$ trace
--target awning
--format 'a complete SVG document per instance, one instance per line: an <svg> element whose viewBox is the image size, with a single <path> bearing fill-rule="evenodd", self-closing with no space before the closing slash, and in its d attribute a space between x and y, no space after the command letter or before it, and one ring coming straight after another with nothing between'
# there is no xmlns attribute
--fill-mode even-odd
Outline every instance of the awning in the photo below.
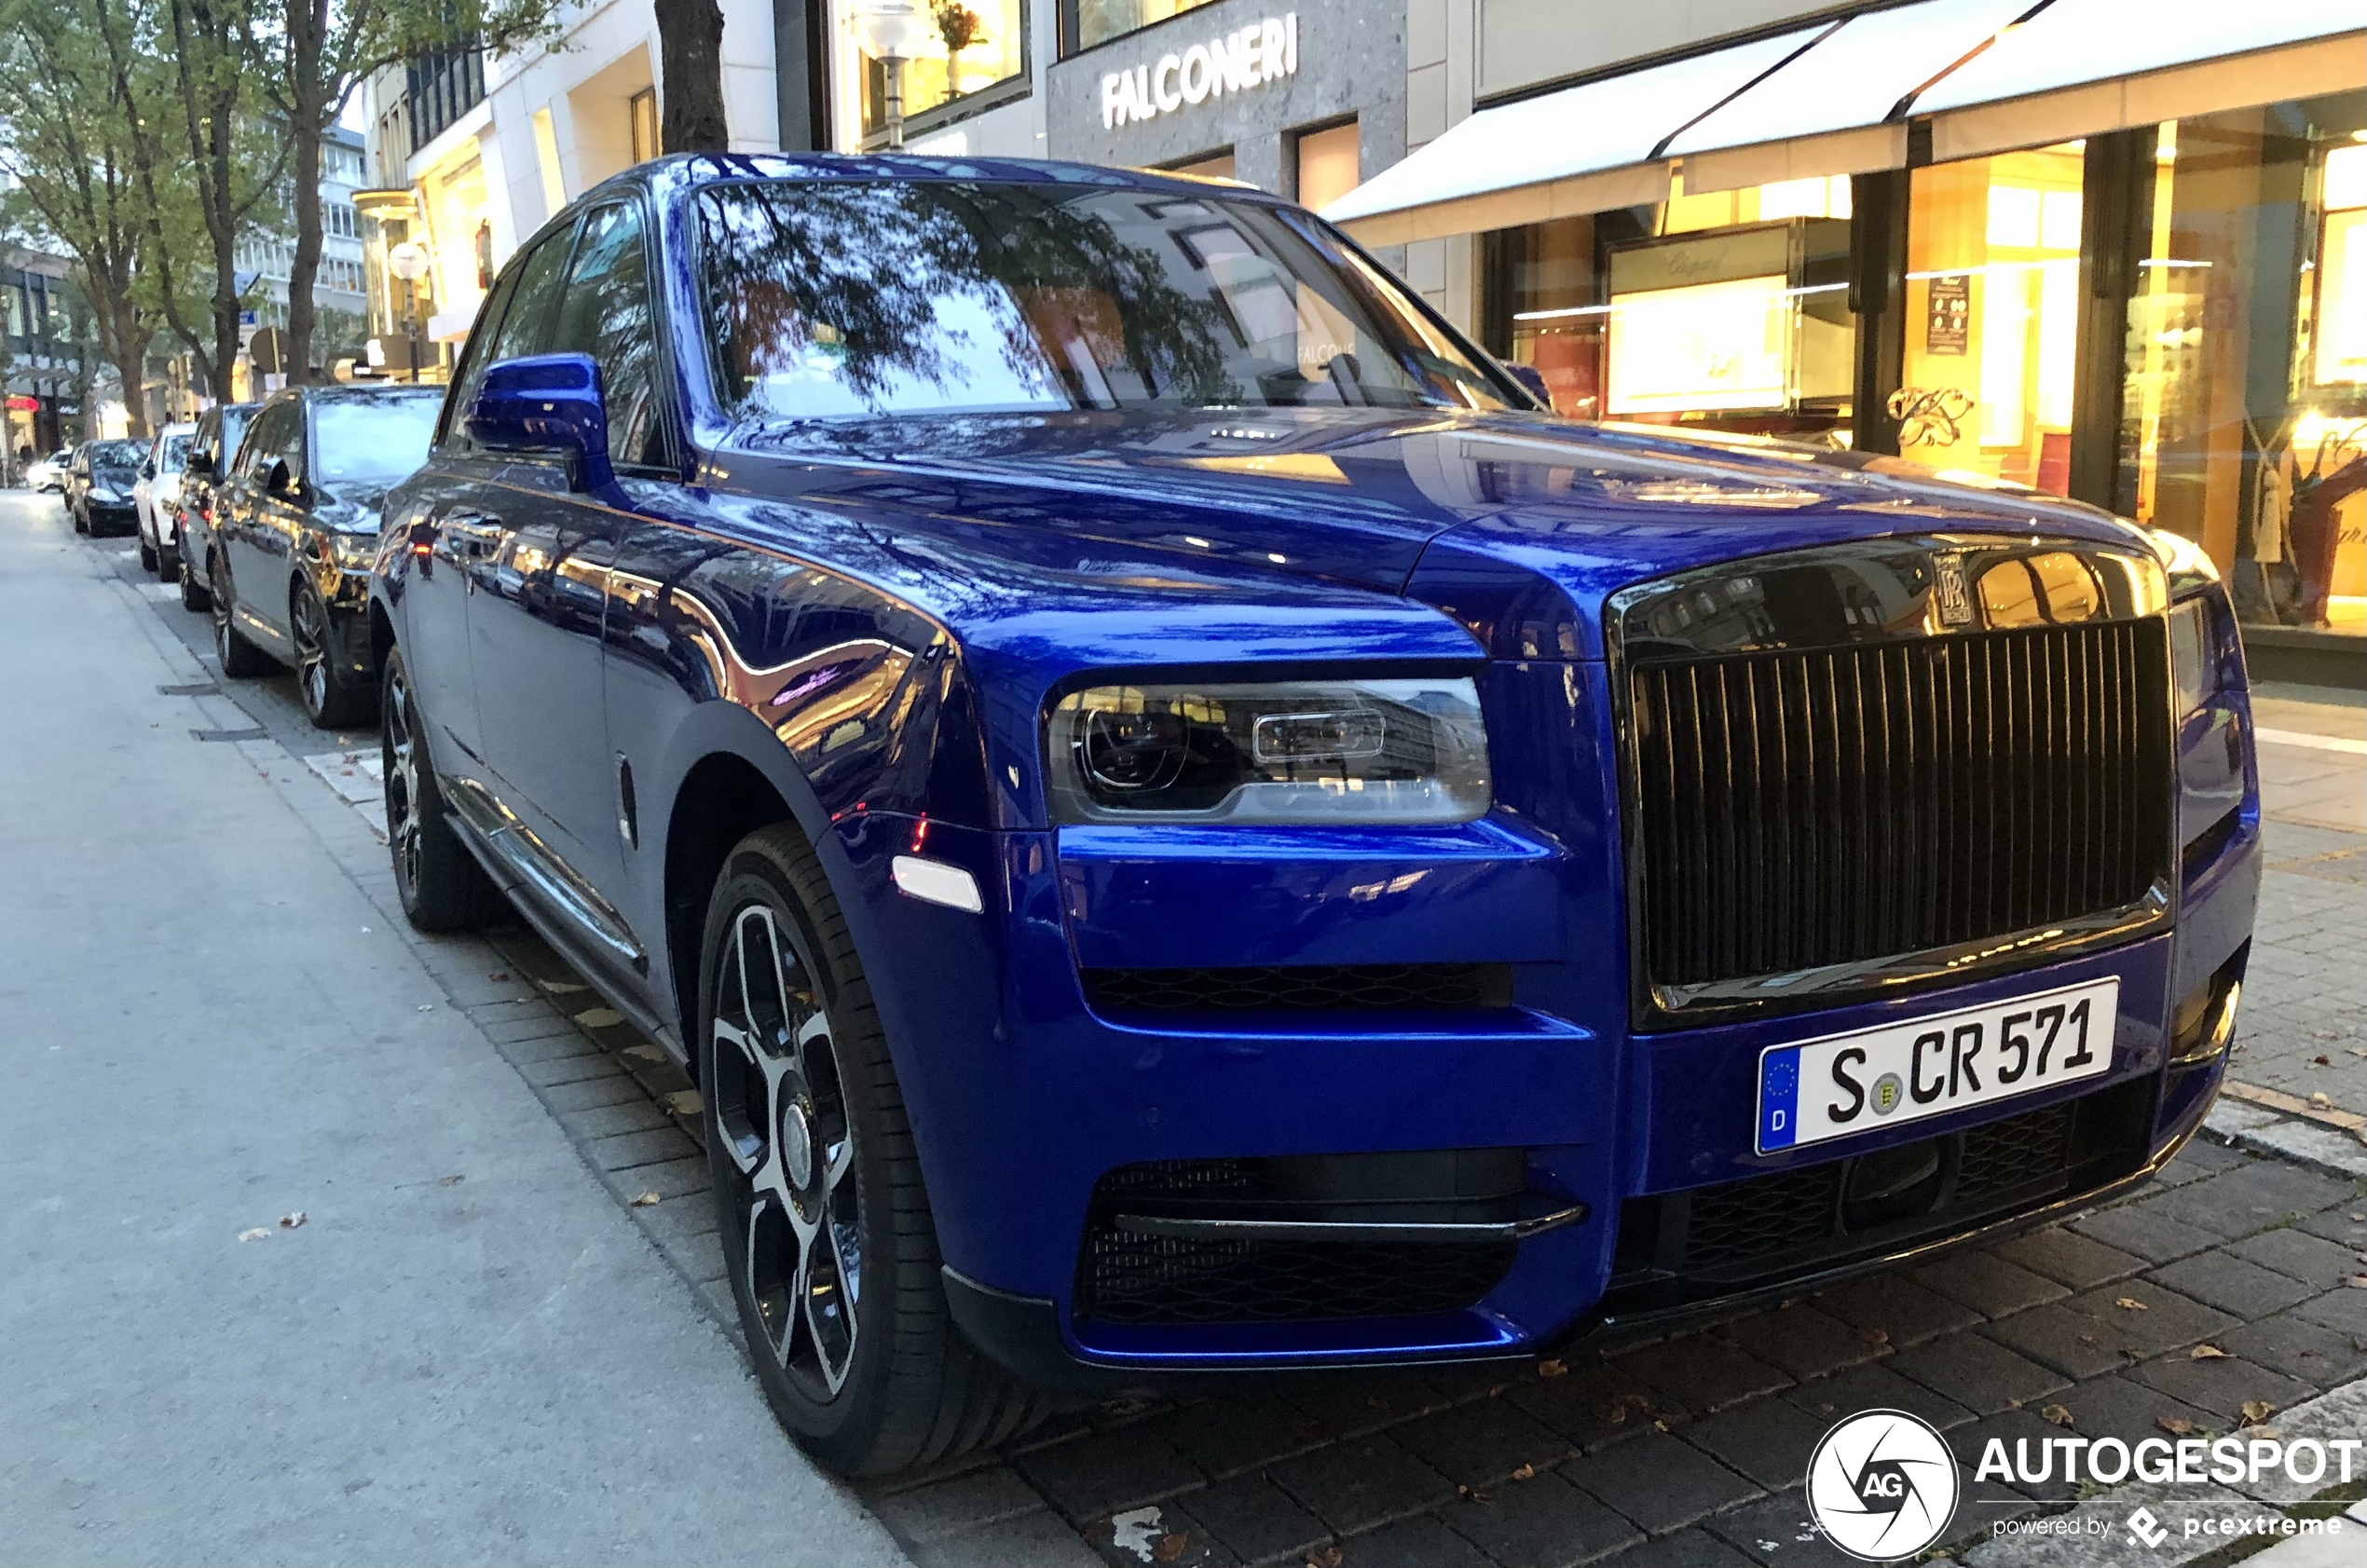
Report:
<svg viewBox="0 0 2367 1568"><path fill-rule="evenodd" d="M1663 200L1675 157L1682 159L1689 192L1904 166L1909 116L1931 116L1936 162L2196 114L2360 87L2367 73L2360 0L1922 0L1605 78L1477 113L1323 211L1366 243L1385 246Z"/></svg>
<svg viewBox="0 0 2367 1568"><path fill-rule="evenodd" d="M1654 154L1659 143L1695 116L1706 113L1830 29L1821 25L1615 76L1477 113L1324 209L1324 213L1369 244L1394 244L1664 199L1669 167Z"/></svg>

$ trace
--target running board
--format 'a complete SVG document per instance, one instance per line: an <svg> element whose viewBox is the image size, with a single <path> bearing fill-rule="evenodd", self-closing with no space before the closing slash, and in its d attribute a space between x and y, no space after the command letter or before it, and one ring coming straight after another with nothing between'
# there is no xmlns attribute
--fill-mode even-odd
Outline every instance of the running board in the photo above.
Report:
<svg viewBox="0 0 2367 1568"><path fill-rule="evenodd" d="M439 784L456 817L491 859L498 882L508 873L506 891L521 887L576 922L581 932L619 961L646 973L647 954L619 913L568 866L479 781L465 776L439 774Z"/></svg>

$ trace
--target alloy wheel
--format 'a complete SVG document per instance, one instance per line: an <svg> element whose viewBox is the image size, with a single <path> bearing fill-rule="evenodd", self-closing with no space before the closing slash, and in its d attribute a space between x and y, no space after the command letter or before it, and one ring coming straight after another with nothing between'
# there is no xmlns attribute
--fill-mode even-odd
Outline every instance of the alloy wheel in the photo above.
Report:
<svg viewBox="0 0 2367 1568"><path fill-rule="evenodd" d="M404 672L399 664L390 672L383 720L383 786L389 839L397 873L405 888L417 888L421 848L421 831L417 814L420 758L412 721L412 714Z"/></svg>
<svg viewBox="0 0 2367 1568"><path fill-rule="evenodd" d="M753 902L736 911L715 975L709 1081L718 1136L728 1157L725 1250L760 1319L766 1353L817 1402L835 1398L852 1370L863 1275L854 1137L829 1020L811 975L770 905Z"/></svg>
<svg viewBox="0 0 2367 1568"><path fill-rule="evenodd" d="M316 718L325 711L329 702L325 611L318 593L305 588L295 594L291 620L300 687L308 714Z"/></svg>

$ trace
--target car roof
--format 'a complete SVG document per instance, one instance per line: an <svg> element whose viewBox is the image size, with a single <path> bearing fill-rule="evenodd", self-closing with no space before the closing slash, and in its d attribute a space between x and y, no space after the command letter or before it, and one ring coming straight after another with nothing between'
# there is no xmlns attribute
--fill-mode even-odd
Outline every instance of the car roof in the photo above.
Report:
<svg viewBox="0 0 2367 1568"><path fill-rule="evenodd" d="M669 156L639 164L584 193L569 210L638 187L671 195L721 184L765 180L860 183L970 182L1217 195L1271 205L1287 205L1280 198L1246 184L1184 173L1043 159L995 157L939 157L903 154L736 154L693 153Z"/></svg>

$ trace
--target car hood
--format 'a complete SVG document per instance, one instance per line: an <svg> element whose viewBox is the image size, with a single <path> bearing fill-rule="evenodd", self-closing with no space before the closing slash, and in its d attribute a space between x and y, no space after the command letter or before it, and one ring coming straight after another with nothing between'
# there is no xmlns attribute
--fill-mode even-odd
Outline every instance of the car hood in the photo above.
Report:
<svg viewBox="0 0 2367 1568"><path fill-rule="evenodd" d="M904 519L897 532L935 533L961 551L1052 571L1119 560L1267 583L1304 582L1328 601L1342 589L1416 600L1447 611L1499 657L1603 657L1602 604L1623 586L1703 565L1857 539L1936 532L2067 537L2144 547L2138 529L2092 508L2018 489L1952 482L1900 460L1753 438L1566 421L1543 416L1354 410L1249 410L1214 413L960 416L787 425L744 430L708 466L713 484ZM1544 647L1512 627L1559 622Z"/></svg>
<svg viewBox="0 0 2367 1568"><path fill-rule="evenodd" d="M339 532L375 536L380 531L381 512L386 496L393 485L386 482L333 482L321 484L311 511L316 522Z"/></svg>

